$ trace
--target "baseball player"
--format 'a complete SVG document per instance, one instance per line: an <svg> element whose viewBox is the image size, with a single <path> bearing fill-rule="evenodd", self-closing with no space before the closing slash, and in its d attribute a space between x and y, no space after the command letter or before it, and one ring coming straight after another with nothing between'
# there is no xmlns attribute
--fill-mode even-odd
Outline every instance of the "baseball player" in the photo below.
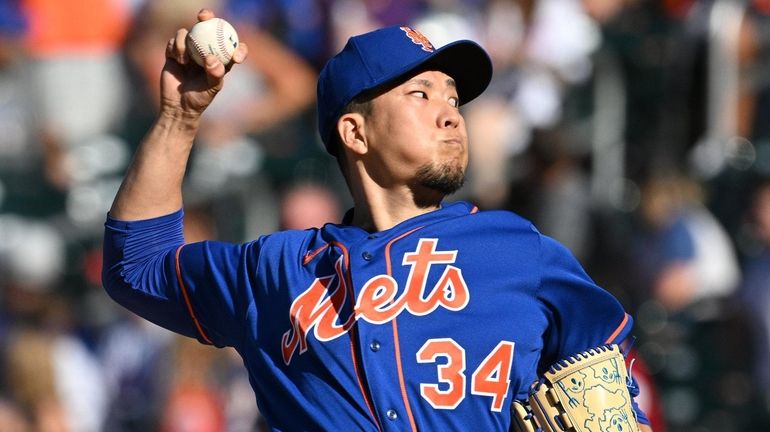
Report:
<svg viewBox="0 0 770 432"><path fill-rule="evenodd" d="M122 305L158 325L218 347L233 346L243 358L259 408L274 431L332 431L506 431L510 426L512 400L526 398L531 383L552 362L594 346L624 341L633 323L614 297L594 284L566 248L538 232L528 221L506 211L481 211L467 202L445 203L443 199L461 186L468 159L467 133L459 107L484 92L493 71L487 53L473 41L461 40L437 49L415 29L395 26L352 37L342 51L328 62L318 79L318 123L321 139L342 168L355 204L340 223L330 223L318 229L276 232L241 245L210 241L186 245L182 233L182 182L186 162L203 112L222 85L226 67L209 55L202 69L185 57L184 29L169 41L162 76L162 99L159 117L138 150L106 220L103 281L108 294ZM242 46L233 58L242 63L247 49ZM204 9L198 19L209 19L214 14ZM646 425L644 414L636 409L639 420Z"/></svg>

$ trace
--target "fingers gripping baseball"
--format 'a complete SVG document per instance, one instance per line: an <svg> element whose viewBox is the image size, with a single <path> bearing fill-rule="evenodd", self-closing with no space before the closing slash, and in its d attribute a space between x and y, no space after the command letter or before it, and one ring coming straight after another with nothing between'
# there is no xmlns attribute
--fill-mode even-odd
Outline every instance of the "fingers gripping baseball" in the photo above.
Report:
<svg viewBox="0 0 770 432"><path fill-rule="evenodd" d="M198 13L197 18L199 22L207 20L215 17L215 14L209 9L203 8L205 9L201 9Z"/></svg>
<svg viewBox="0 0 770 432"><path fill-rule="evenodd" d="M248 50L245 44L239 44L233 52L230 62L225 66L215 55L205 55L201 67L192 60L189 43L189 33L187 29L179 29L173 38L169 39L166 48L166 61L161 78L161 89L162 93L161 108L165 110L180 110L182 114L199 114L203 112L223 86L224 76L233 64L241 63L245 60ZM215 18L214 13L205 9L198 13L198 18L201 22Z"/></svg>
<svg viewBox="0 0 770 432"><path fill-rule="evenodd" d="M185 64L189 63L186 53L185 40L188 33L187 29L178 29L175 38L173 38L172 53L174 59L181 64Z"/></svg>

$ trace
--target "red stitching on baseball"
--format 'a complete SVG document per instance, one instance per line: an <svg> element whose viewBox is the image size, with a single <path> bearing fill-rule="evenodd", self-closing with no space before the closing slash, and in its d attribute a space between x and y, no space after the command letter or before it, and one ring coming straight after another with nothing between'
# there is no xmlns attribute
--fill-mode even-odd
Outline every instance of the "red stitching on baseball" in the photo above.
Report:
<svg viewBox="0 0 770 432"><path fill-rule="evenodd" d="M217 22L217 27L216 31L217 41L219 46L220 52L226 60L223 64L228 64L231 59L231 55L228 53L226 43L225 45L224 30L224 20L220 19Z"/></svg>
<svg viewBox="0 0 770 432"><path fill-rule="evenodd" d="M195 49L198 53L202 63L205 63L205 57L206 53L196 40L188 33L187 37L192 44Z"/></svg>

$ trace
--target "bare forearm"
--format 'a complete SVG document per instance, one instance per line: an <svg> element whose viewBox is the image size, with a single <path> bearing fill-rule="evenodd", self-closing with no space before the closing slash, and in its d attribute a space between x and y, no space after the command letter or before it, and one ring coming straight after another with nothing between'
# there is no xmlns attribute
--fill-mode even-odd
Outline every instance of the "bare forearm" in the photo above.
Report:
<svg viewBox="0 0 770 432"><path fill-rule="evenodd" d="M182 207L182 182L194 139L199 127L202 114L222 87L226 68L215 56L207 55L201 68L191 60L187 50L187 29L181 28L168 41L165 52L166 61L161 72L160 87L161 113L137 151L110 210L112 218L125 221L144 220L172 213ZM248 51L246 44L239 44L231 59L235 63L242 63L246 58ZM200 22L216 17L211 10L203 9L196 16Z"/></svg>
<svg viewBox="0 0 770 432"><path fill-rule="evenodd" d="M162 113L148 133L137 151L114 201L110 213L113 218L129 221L147 219L171 213L182 207L182 183L186 166L200 119L199 115L190 115Z"/></svg>

